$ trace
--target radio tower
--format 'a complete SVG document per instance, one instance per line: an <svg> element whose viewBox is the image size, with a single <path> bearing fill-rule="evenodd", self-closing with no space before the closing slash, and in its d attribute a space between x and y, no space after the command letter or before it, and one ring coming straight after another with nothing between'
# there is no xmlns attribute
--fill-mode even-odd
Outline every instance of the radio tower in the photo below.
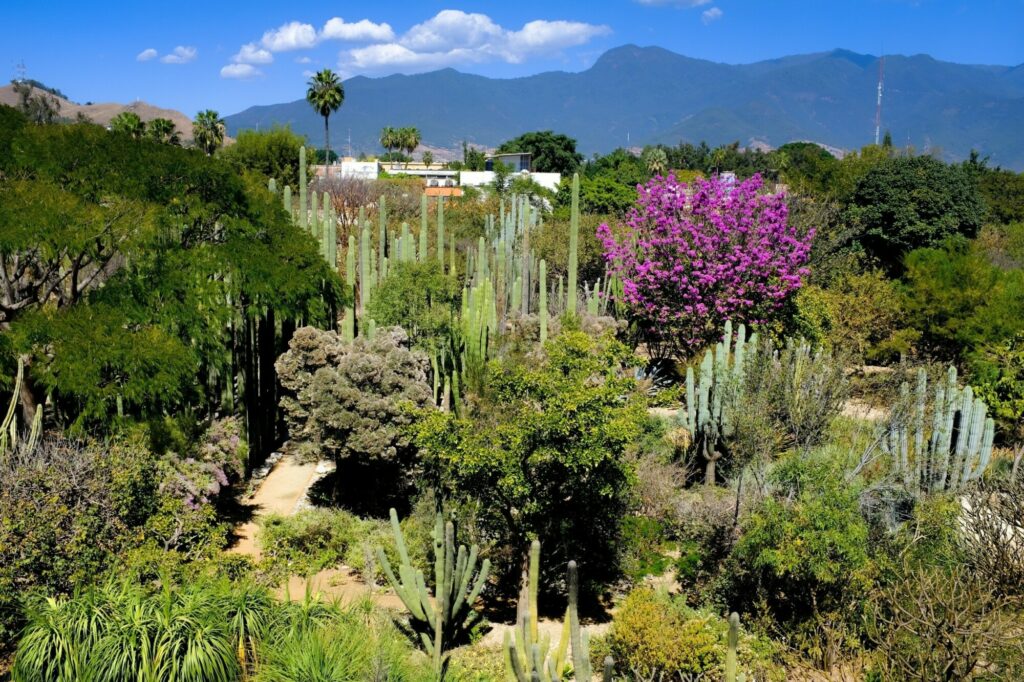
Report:
<svg viewBox="0 0 1024 682"><path fill-rule="evenodd" d="M884 63L885 59L883 55L879 61L879 73L877 91L874 143L877 147L880 141L880 134L881 114L884 78Z"/></svg>

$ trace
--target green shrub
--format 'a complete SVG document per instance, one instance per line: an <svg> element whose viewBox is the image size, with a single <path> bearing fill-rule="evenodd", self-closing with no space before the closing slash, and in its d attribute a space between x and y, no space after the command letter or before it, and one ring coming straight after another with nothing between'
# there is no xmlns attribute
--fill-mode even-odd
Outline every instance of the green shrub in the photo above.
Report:
<svg viewBox="0 0 1024 682"><path fill-rule="evenodd" d="M435 353L446 347L458 327L457 318L460 309L462 291L457 278L446 274L442 265L434 257L422 262L398 262L388 267L388 276L373 290L366 315L375 321L378 326L399 326L408 333L410 341L414 346Z"/></svg>
<svg viewBox="0 0 1024 682"><path fill-rule="evenodd" d="M784 629L796 631L801 623L842 613L852 628L872 579L873 565L869 552L868 526L860 514L858 489L829 463L795 456L781 462L772 473L772 479L779 488L777 496L767 498L750 512L741 525L742 533L731 555L727 572L732 581L728 602L746 612L758 612Z"/></svg>
<svg viewBox="0 0 1024 682"><path fill-rule="evenodd" d="M615 614L607 645L619 671L639 679L678 678L687 674L703 680L703 676L719 680L724 672L728 623L725 619L711 613L693 610L685 606L681 599L675 599L646 586L632 590ZM769 645L749 635L741 636L739 651L740 667L754 674L756 679L769 679L779 674L771 660L773 651Z"/></svg>
<svg viewBox="0 0 1024 682"><path fill-rule="evenodd" d="M625 575L635 582L648 575L659 576L663 574L670 564L670 560L665 554L665 543L667 539L663 524L656 519L643 516L627 516L622 522L619 562Z"/></svg>
<svg viewBox="0 0 1024 682"><path fill-rule="evenodd" d="M273 574L309 576L329 567L339 564L360 535L361 520L346 511L330 509L309 509L290 516L268 515L262 519L257 537L266 568Z"/></svg>

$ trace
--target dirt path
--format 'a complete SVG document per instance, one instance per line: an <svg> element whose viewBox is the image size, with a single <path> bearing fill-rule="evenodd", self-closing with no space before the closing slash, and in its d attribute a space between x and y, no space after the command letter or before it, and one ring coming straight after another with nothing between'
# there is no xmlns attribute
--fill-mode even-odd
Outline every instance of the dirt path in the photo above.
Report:
<svg viewBox="0 0 1024 682"><path fill-rule="evenodd" d="M244 501L255 508L253 518L236 530L237 542L227 551L252 556L255 560L259 560L259 550L255 540L260 517L272 513L291 515L300 501L305 497L306 493L316 474L317 463L300 463L290 455L285 455L273 468L252 496Z"/></svg>

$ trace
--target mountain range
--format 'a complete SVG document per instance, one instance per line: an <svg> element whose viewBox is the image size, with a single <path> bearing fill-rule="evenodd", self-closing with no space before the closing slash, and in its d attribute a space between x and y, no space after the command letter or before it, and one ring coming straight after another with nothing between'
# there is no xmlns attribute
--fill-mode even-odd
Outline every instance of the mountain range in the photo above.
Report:
<svg viewBox="0 0 1024 682"><path fill-rule="evenodd" d="M588 69L578 73L548 72L520 78L496 79L445 69L428 73L374 78L359 76L345 80L345 105L331 118L332 148L342 151L362 152L379 153L378 135L382 126L417 126L426 147L459 150L463 140L490 148L526 131L550 129L573 136L583 154L651 144L707 141L711 145L738 141L745 146L775 146L804 139L840 149L856 149L873 140L880 57L843 50L785 57L749 64L731 65L687 57L661 48L628 45L608 50ZM948 159L964 159L973 148L1003 167L1024 170L1024 64L1015 67L955 64L923 55L885 55L882 129L891 132L895 144L940 151ZM252 107L225 118L230 136L244 129L287 125L319 146L323 136L323 121L303 99L286 103Z"/></svg>

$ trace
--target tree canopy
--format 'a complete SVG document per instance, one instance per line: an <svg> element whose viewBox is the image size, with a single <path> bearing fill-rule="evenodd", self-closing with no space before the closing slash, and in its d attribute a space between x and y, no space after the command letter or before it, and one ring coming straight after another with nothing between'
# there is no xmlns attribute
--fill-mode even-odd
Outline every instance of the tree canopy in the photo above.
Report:
<svg viewBox="0 0 1024 682"><path fill-rule="evenodd" d="M576 150L576 140L563 134L557 134L552 131L539 131L526 133L503 143L497 148L496 153L531 153L532 169L536 172L555 172L569 175L576 170L584 159Z"/></svg>

